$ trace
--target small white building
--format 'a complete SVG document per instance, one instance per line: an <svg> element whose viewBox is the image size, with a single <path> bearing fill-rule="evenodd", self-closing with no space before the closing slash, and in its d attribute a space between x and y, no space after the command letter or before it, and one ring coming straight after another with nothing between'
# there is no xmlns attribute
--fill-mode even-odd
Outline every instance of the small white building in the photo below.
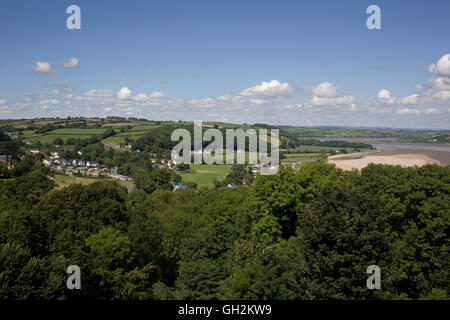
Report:
<svg viewBox="0 0 450 320"><path fill-rule="evenodd" d="M99 165L100 164L96 161L87 161L86 164L86 166L91 167L98 167Z"/></svg>

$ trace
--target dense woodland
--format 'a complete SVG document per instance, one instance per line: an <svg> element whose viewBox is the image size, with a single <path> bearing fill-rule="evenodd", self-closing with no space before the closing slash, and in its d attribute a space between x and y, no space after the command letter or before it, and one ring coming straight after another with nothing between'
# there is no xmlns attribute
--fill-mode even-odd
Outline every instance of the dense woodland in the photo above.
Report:
<svg viewBox="0 0 450 320"><path fill-rule="evenodd" d="M448 299L450 290L450 168L430 165L419 168L405 168L371 164L360 172L345 172L327 164L306 164L296 171L284 167L274 176L257 176L252 185L233 188L203 188L198 190L168 191L161 185L151 185L129 193L118 183L106 180L84 186L77 183L58 190L43 166L26 160L21 170L13 173L2 167L4 175L0 182L0 299L279 299ZM82 290L67 290L66 285L66 267L74 264L81 266ZM382 289L370 291L366 287L366 267L374 264L380 266ZM237 166L232 174L245 175Z"/></svg>

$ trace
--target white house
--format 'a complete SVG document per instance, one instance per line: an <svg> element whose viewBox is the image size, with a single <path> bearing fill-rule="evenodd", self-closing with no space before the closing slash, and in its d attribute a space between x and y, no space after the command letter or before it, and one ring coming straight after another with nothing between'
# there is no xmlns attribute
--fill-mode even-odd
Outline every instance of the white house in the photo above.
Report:
<svg viewBox="0 0 450 320"><path fill-rule="evenodd" d="M52 152L50 153L52 158L54 159L58 159L59 157L59 156L58 152Z"/></svg>
<svg viewBox="0 0 450 320"><path fill-rule="evenodd" d="M99 165L100 164L96 161L87 161L86 164L88 167L98 167Z"/></svg>

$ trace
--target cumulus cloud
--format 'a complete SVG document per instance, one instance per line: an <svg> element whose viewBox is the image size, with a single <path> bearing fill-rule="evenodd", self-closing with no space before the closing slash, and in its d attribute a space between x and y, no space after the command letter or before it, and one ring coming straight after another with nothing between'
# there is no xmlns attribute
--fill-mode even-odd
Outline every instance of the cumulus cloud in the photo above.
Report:
<svg viewBox="0 0 450 320"><path fill-rule="evenodd" d="M433 108L429 108L425 110L424 113L428 115L429 114L440 114L441 112L440 110Z"/></svg>
<svg viewBox="0 0 450 320"><path fill-rule="evenodd" d="M416 85L414 93L402 99L397 99L391 96L389 91L383 88L378 94L378 99L382 104L393 105L391 104L406 105L446 105L450 104L450 54L444 54L436 64L429 65L428 70L430 72L438 75L427 80L424 85Z"/></svg>
<svg viewBox="0 0 450 320"><path fill-rule="evenodd" d="M329 82L323 82L318 85L314 87L306 87L306 90L312 93L314 96L328 98L335 97L338 95L336 86L335 85Z"/></svg>
<svg viewBox="0 0 450 320"><path fill-rule="evenodd" d="M303 107L303 105L301 104L288 104L285 106L283 107L288 110L299 109Z"/></svg>
<svg viewBox="0 0 450 320"><path fill-rule="evenodd" d="M133 97L133 100L138 101L144 101L148 100L148 96L144 93L140 93Z"/></svg>
<svg viewBox="0 0 450 320"><path fill-rule="evenodd" d="M164 93L155 91L156 92L152 92L149 97L152 98L163 98L165 97Z"/></svg>
<svg viewBox="0 0 450 320"><path fill-rule="evenodd" d="M348 105L353 105L357 100L355 97L347 95L348 96L340 96L332 98L329 98L314 96L311 98L310 103L313 106L324 106L341 105L339 106Z"/></svg>
<svg viewBox="0 0 450 320"><path fill-rule="evenodd" d="M355 104L357 100L354 96L348 95L343 96L338 94L338 91L335 85L329 82L323 82L318 85L314 87L304 87L306 91L310 92L313 96L311 98L309 102L309 106L351 106Z"/></svg>
<svg viewBox="0 0 450 320"><path fill-rule="evenodd" d="M274 102L273 101L272 99L256 98L252 98L248 101L252 104L259 105L269 104Z"/></svg>
<svg viewBox="0 0 450 320"><path fill-rule="evenodd" d="M48 62L45 62L37 61L35 66L32 68L34 72L44 74L51 74L55 73L55 70L53 70Z"/></svg>
<svg viewBox="0 0 450 320"><path fill-rule="evenodd" d="M70 60L66 62L62 65L66 68L74 68L79 66L79 60L77 59L78 58L72 57L68 59Z"/></svg>
<svg viewBox="0 0 450 320"><path fill-rule="evenodd" d="M106 89L102 89L98 90L94 89L88 91L84 94L86 97L97 98L106 98L111 97L115 94L110 90Z"/></svg>
<svg viewBox="0 0 450 320"><path fill-rule="evenodd" d="M60 101L55 99L51 99L49 100L43 100L38 103L42 106L42 108L45 110L49 108L50 108L50 106L59 104L60 102Z"/></svg>
<svg viewBox="0 0 450 320"><path fill-rule="evenodd" d="M224 96L220 96L216 98L216 100L221 101L229 101L231 100L231 96L229 95L222 95Z"/></svg>
<svg viewBox="0 0 450 320"><path fill-rule="evenodd" d="M444 55L440 58L436 64L432 64L428 66L428 71L439 75L450 76L450 53Z"/></svg>
<svg viewBox="0 0 450 320"><path fill-rule="evenodd" d="M214 107L217 105L212 98L205 98L201 99L194 99L189 101L190 104L195 107Z"/></svg>
<svg viewBox="0 0 450 320"><path fill-rule="evenodd" d="M396 114L401 115L418 115L420 114L420 110L416 109L403 108L396 111Z"/></svg>
<svg viewBox="0 0 450 320"><path fill-rule="evenodd" d="M44 100L39 102L40 105L55 105L59 103L59 100L53 99L49 100Z"/></svg>
<svg viewBox="0 0 450 320"><path fill-rule="evenodd" d="M133 97L132 99L136 101L143 101L158 100L162 99L165 97L164 93L155 91L148 95L144 93L140 93Z"/></svg>
<svg viewBox="0 0 450 320"><path fill-rule="evenodd" d="M426 83L426 87L424 95L424 102L432 104L450 104L450 77L438 77L429 79Z"/></svg>
<svg viewBox="0 0 450 320"><path fill-rule="evenodd" d="M384 104L388 104L391 105L395 103L395 98L392 97L390 91L386 89L383 89L378 92L377 97L380 102Z"/></svg>
<svg viewBox="0 0 450 320"><path fill-rule="evenodd" d="M247 97L256 97L265 98L263 97L271 98L275 98L283 96L288 96L293 94L293 90L287 82L282 83L276 80L273 80L269 82L263 82L259 84L252 87L246 89L240 92L240 96Z"/></svg>
<svg viewBox="0 0 450 320"><path fill-rule="evenodd" d="M129 99L131 95L131 91L130 89L126 87L122 87L117 93L117 98L123 100Z"/></svg>
<svg viewBox="0 0 450 320"><path fill-rule="evenodd" d="M398 100L398 104L403 105L413 105L418 103L419 101L419 94L415 93L416 94L412 94L404 98Z"/></svg>

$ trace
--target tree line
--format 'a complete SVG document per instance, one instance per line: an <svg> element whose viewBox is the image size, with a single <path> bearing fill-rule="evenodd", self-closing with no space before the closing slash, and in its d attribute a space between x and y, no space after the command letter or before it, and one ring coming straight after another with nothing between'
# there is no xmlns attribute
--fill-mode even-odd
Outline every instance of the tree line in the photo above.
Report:
<svg viewBox="0 0 450 320"><path fill-rule="evenodd" d="M448 299L450 286L450 251L449 247L450 207L450 168L433 165L411 168L372 164L360 171L345 172L327 164L306 164L296 171L282 167L275 176L257 176L253 185L233 188L205 188L172 192L156 184L128 193L118 182L102 181L87 185L75 184L58 190L43 165L35 165L14 178L0 180L0 299L7 299L359 299ZM82 275L82 290L66 289L66 267L74 264L80 266ZM366 268L374 263L381 268L381 290L366 289ZM244 175L242 168L235 168L233 175Z"/></svg>

